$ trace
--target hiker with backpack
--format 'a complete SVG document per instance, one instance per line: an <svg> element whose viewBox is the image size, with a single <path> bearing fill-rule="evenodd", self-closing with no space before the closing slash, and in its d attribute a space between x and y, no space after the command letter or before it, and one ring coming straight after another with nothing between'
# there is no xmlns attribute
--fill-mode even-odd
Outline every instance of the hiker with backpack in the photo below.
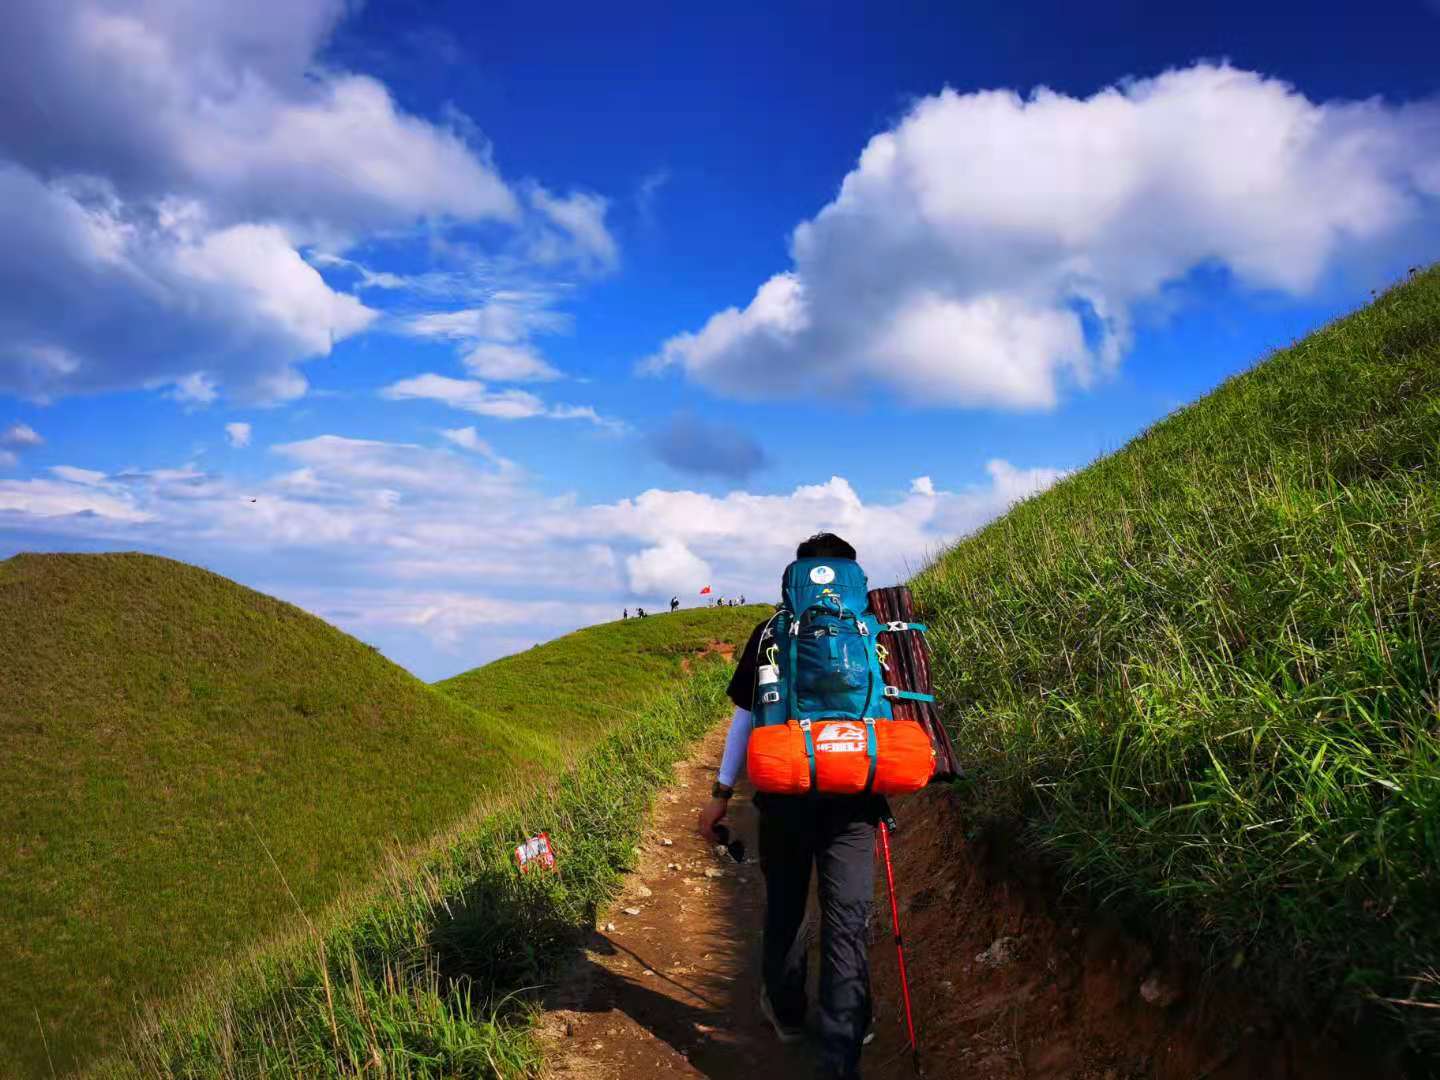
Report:
<svg viewBox="0 0 1440 1080"><path fill-rule="evenodd" d="M880 622L869 609L867 582L851 545L831 533L818 533L801 543L783 578L783 604L753 631L726 692L735 707L711 802L700 812L699 831L713 843L743 768L748 771L759 816L759 854L766 890L760 1011L783 1043L805 1038L807 942L802 935L813 867L819 870L821 967L818 1008L819 1076L828 1080L856 1080L871 1021L867 928L874 885L876 827L888 813L883 796L916 790L933 776L935 757L928 735L917 724L892 720L891 702L899 698L934 699L891 685L877 636L912 624Z"/></svg>

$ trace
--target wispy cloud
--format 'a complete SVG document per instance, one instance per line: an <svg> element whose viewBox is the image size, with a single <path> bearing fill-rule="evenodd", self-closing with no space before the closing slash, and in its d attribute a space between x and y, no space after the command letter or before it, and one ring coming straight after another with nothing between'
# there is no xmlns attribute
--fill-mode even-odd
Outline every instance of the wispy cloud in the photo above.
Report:
<svg viewBox="0 0 1440 1080"><path fill-rule="evenodd" d="M613 270L619 262L619 247L605 224L610 201L593 193L576 191L564 196L555 195L538 184L532 184L528 191L528 200L551 227L540 229L530 246L531 255L542 263L573 262L599 273Z"/></svg>
<svg viewBox="0 0 1440 1080"><path fill-rule="evenodd" d="M623 422L602 417L591 406L557 405L548 404L536 394L516 388L492 389L484 382L467 379L458 379L433 373L428 373L392 383L381 391L383 397L393 400L428 400L440 402L454 408L500 420L519 420L535 418L562 420L579 419L613 430L624 430Z"/></svg>
<svg viewBox="0 0 1440 1080"><path fill-rule="evenodd" d="M635 201L636 211L641 221L647 226L653 227L656 222L655 206L660 192L671 181L671 171L663 167L654 170L643 177L636 189Z"/></svg>

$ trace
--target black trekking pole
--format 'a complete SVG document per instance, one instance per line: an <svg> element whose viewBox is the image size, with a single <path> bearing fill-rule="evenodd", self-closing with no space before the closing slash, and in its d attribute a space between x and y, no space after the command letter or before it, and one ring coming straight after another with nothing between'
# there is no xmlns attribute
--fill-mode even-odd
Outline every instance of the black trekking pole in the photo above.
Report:
<svg viewBox="0 0 1440 1080"><path fill-rule="evenodd" d="M917 1076L922 1074L907 975L903 939L900 928L890 846L890 823L894 820L887 805L878 825L878 845L883 856L892 920L892 925L898 958L898 967L908 1035L914 1068Z"/></svg>

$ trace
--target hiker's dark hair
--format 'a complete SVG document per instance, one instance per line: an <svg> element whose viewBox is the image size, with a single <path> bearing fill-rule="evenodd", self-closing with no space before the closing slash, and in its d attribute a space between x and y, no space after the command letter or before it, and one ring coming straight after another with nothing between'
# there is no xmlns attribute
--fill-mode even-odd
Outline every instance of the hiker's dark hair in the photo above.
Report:
<svg viewBox="0 0 1440 1080"><path fill-rule="evenodd" d="M821 532L811 536L799 544L796 551L796 559L813 558L839 558L856 560L856 551L848 542L833 533Z"/></svg>

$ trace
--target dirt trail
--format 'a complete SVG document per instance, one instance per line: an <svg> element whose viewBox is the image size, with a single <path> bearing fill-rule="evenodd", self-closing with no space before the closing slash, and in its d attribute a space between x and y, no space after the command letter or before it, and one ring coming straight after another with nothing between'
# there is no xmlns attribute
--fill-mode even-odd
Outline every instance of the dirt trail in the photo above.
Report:
<svg viewBox="0 0 1440 1080"><path fill-rule="evenodd" d="M897 806L896 870L926 1077L932 1078L1114 1080L1189 1080L1393 1078L1400 1072L1373 1053L1346 1047L1335 1034L1296 1027L1252 999L1212 988L1173 951L1141 942L1098 915L1075 921L1058 911L1051 888L1017 878L1003 853L966 844L963 826L944 792L925 792ZM723 751L723 727L704 739L658 799L641 845L640 863L573 967L550 995L541 1029L549 1077L637 1078L657 1075L749 1080L809 1077L813 1067L809 1047L781 1047L758 1013L759 955L764 892L758 865L722 859L697 837L694 826ZM866 1080L898 1080L915 1075L905 1045L888 908L880 893L870 935L877 1035L861 1063ZM728 819L754 859L755 822L747 791L739 792Z"/></svg>
<svg viewBox="0 0 1440 1080"><path fill-rule="evenodd" d="M549 996L541 1033L550 1077L625 1078L651 1074L753 1080L782 1076L807 1078L815 1067L810 1046L781 1046L758 1012L760 947L765 892L758 864L754 811L747 786L739 788L726 821L747 850L744 865L719 856L695 834L696 817L709 794L727 734L722 726L703 740L689 759L677 766L675 783L658 798L643 839L639 864L572 968ZM911 1076L908 1064L898 1072L877 1070L888 1059L906 1061L898 1011L876 1002L876 1040L866 1051L866 1076ZM880 950L878 963L894 964L893 951ZM877 920L874 930L888 948L890 939Z"/></svg>
<svg viewBox="0 0 1440 1080"><path fill-rule="evenodd" d="M753 857L756 833L747 790L737 792L728 822L746 844L747 863L720 858L696 835L696 816L708 796L727 734L722 726L705 739L688 760L677 766L675 784L659 796L641 846L640 862L620 897L604 915L579 960L550 997L542 1031L549 1075L606 1078L653 1074L716 1077L776 1075L769 1069L804 1070L804 1052L783 1054L757 1012L759 944L764 885Z"/></svg>

